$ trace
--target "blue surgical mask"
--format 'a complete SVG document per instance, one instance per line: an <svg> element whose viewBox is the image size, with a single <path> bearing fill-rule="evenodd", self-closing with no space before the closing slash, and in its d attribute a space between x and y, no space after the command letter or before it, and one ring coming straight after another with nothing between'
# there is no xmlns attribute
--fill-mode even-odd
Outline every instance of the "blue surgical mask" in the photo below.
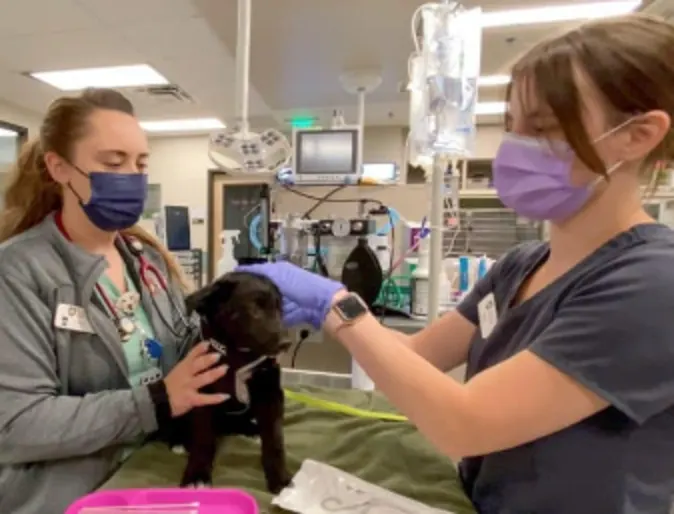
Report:
<svg viewBox="0 0 674 514"><path fill-rule="evenodd" d="M108 171L96 171L85 173L76 167L79 172L89 178L91 186L91 196L88 202L84 203L79 195L69 186L80 200L80 204L90 221L101 230L112 232L127 229L137 223L143 212L148 190L148 179L146 173L123 173Z"/></svg>

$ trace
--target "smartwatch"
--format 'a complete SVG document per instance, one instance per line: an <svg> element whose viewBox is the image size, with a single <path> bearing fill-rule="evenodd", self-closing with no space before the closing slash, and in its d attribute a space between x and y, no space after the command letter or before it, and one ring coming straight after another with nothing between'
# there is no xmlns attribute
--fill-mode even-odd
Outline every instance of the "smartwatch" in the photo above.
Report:
<svg viewBox="0 0 674 514"><path fill-rule="evenodd" d="M369 312L369 309L363 300L356 293L348 293L333 304L331 308L331 312L334 312L341 322L337 329L344 325L351 325L363 316Z"/></svg>

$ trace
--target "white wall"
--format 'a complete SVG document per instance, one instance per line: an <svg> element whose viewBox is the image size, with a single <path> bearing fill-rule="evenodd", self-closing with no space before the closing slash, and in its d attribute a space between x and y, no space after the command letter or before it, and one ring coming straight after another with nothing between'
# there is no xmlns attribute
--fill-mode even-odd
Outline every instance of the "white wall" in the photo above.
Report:
<svg viewBox="0 0 674 514"><path fill-rule="evenodd" d="M0 136L0 171L3 171L6 167L10 165L15 161L17 154L17 137L7 136Z"/></svg>
<svg viewBox="0 0 674 514"><path fill-rule="evenodd" d="M40 117L34 113L25 110L8 103L0 101L0 121L3 121L28 128L29 133L29 137L36 136L38 132L40 123Z"/></svg>
<svg viewBox="0 0 674 514"><path fill-rule="evenodd" d="M170 205L185 205L199 209L205 209L207 205L207 170L213 167L207 155L208 136L195 136L193 137L171 137L151 139L150 182L161 184L162 194L162 203ZM405 133L404 129L397 127L379 127L366 130L365 139L364 162L395 162L401 165L404 157ZM493 158L502 134L501 127L484 127L479 129L476 147L475 158ZM192 225L193 246L205 249L207 244L206 225Z"/></svg>
<svg viewBox="0 0 674 514"><path fill-rule="evenodd" d="M29 136L36 135L38 130L40 120L36 115L7 103L0 101L0 121L2 121L27 128L29 132ZM16 139L9 137L2 137L0 140L0 174L4 174L0 178L0 187L6 176L5 174L14 162L17 154L18 148Z"/></svg>
<svg viewBox="0 0 674 514"><path fill-rule="evenodd" d="M473 158L476 159L493 159L500 143L503 133L503 128L499 125L497 126L485 126L479 128L477 137L475 150Z"/></svg>
<svg viewBox="0 0 674 514"><path fill-rule="evenodd" d="M181 205L206 210L208 202L207 197L208 170L214 167L208 157L207 150L208 138L203 136L196 137L175 137L156 139L151 140L151 156L149 170L149 182L161 184L162 203L166 205ZM206 230L206 224L201 225L192 225L192 247L206 249L207 245Z"/></svg>

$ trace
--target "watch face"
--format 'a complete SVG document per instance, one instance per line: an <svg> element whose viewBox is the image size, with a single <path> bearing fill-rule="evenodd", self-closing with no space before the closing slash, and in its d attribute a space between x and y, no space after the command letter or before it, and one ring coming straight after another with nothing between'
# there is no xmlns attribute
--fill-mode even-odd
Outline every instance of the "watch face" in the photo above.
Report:
<svg viewBox="0 0 674 514"><path fill-rule="evenodd" d="M367 307L354 295L349 295L336 303L336 307L340 310L345 321L353 320L367 312Z"/></svg>

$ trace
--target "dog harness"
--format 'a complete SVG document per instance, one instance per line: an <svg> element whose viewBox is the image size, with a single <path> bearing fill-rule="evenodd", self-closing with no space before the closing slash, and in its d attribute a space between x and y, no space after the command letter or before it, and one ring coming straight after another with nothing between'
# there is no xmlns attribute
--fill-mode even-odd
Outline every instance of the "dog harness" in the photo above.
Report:
<svg viewBox="0 0 674 514"><path fill-rule="evenodd" d="M230 355L226 346L221 343L211 339L209 341L211 348L222 356L228 367L225 377L223 377L223 390L219 390L218 392L228 395L229 398L233 398L242 404L249 405L250 401L250 396L248 386L248 382L257 368L265 362L273 358L266 356L262 356L252 360L245 359L246 353L238 352L234 355Z"/></svg>

